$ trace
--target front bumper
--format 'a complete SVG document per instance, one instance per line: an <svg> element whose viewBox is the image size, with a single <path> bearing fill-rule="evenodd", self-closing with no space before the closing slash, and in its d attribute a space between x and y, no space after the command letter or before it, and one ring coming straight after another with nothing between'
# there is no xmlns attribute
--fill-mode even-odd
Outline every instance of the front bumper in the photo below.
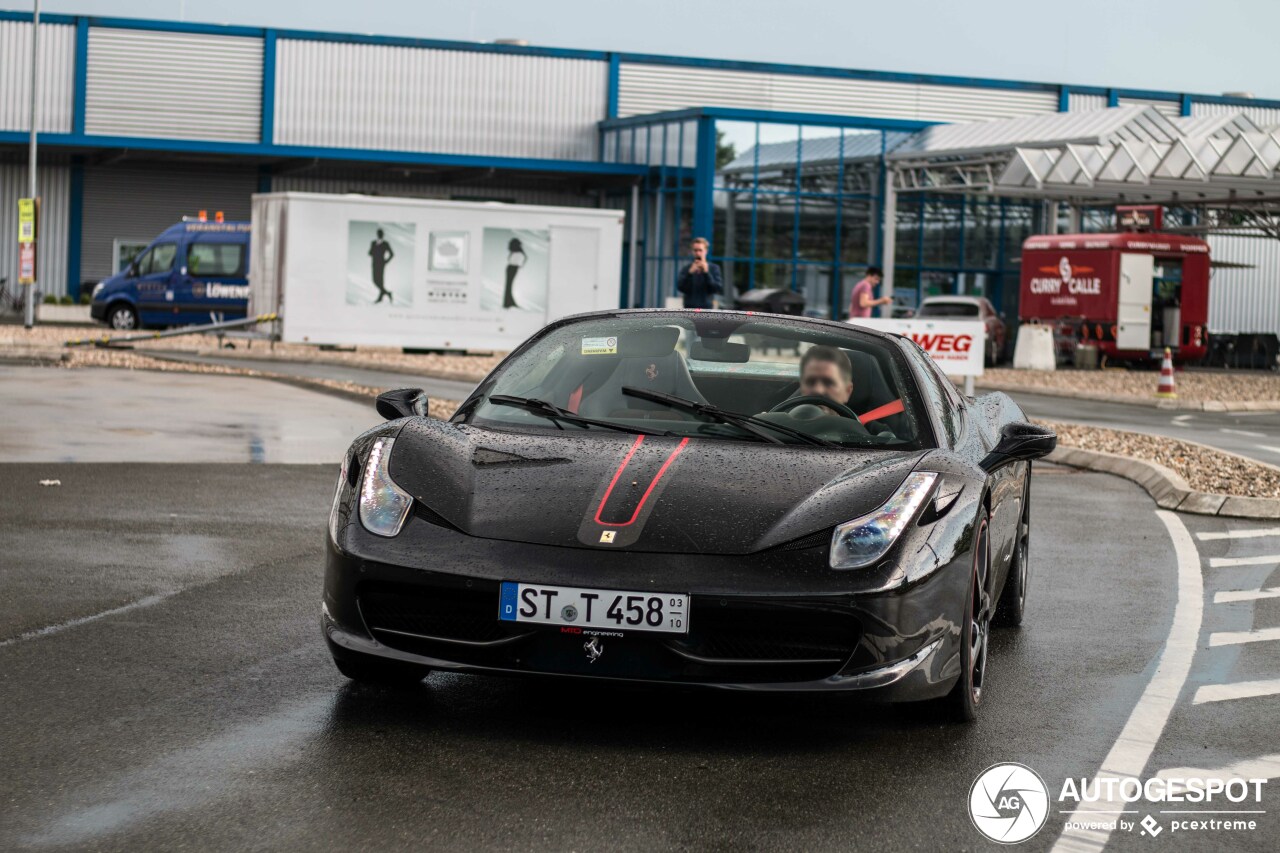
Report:
<svg viewBox="0 0 1280 853"><path fill-rule="evenodd" d="M90 315L92 319L101 322L105 322L107 306L105 302L99 301L92 301L90 307Z"/></svg>
<svg viewBox="0 0 1280 853"><path fill-rule="evenodd" d="M375 540L354 523L340 537L350 552L329 543L322 627L333 656L374 656L417 663L441 670L518 675L546 675L678 684L761 691L854 691L887 701L923 700L946 695L958 676L960 627L970 567L967 553L941 565L927 543L929 531L921 527L899 544L894 562L860 574L827 569L824 547L730 557L612 552L546 546L476 538L414 518L397 540ZM689 593L689 633L684 635L537 626L498 620L499 586L505 580L596 588ZM605 651L593 661L583 646L594 639ZM884 583L895 577L911 577L911 582Z"/></svg>

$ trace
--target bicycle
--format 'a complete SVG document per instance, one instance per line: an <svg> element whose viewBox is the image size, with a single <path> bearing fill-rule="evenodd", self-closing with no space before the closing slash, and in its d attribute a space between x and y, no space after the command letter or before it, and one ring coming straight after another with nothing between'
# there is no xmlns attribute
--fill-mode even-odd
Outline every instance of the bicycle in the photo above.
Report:
<svg viewBox="0 0 1280 853"><path fill-rule="evenodd" d="M25 311L25 295L24 288L20 286L15 289L8 287L8 277L0 277L0 314L12 313L22 315ZM32 297L39 300L39 291Z"/></svg>

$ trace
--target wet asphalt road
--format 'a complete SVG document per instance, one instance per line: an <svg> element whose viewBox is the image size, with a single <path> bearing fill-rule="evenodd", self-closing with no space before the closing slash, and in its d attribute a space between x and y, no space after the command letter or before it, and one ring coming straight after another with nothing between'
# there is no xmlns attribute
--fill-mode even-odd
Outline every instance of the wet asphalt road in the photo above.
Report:
<svg viewBox="0 0 1280 853"><path fill-rule="evenodd" d="M1019 761L1037 770L1055 792L1066 777L1093 777L1153 674L1173 618L1177 571L1171 540L1144 491L1121 479L1042 466L1033 480L1033 573L1027 625L994 634L990 688L981 721L969 727L939 721L932 707L863 707L838 696L761 696L436 674L407 694L351 686L332 668L318 631L322 538L336 465L100 464L0 463L0 704L6 772L0 780L0 849L201 850L262 849L713 849L900 850L995 849L972 827L964 804L975 776L993 762ZM1280 553L1280 537L1204 541L1205 621L1194 668L1149 767L1220 767L1277 752L1277 695L1195 704L1196 689L1221 682L1280 678L1276 642L1208 648L1210 632L1280 626L1280 599L1216 604L1221 590L1276 587L1280 571L1272 561L1214 568L1210 561ZM1280 833L1268 814L1264 831L1217 842L1218 849L1273 850ZM1257 523L1183 517L1195 533L1266 528ZM1066 818L1055 810L1042 831L1020 849L1049 850ZM1207 849L1201 836L1169 836L1176 849ZM1123 850L1150 842L1133 833L1112 842Z"/></svg>
<svg viewBox="0 0 1280 853"><path fill-rule="evenodd" d="M1012 392L1011 396L1029 416L1100 427L1139 431L1202 443L1273 465L1280 465L1280 412L1223 412L1167 410L1152 407Z"/></svg>

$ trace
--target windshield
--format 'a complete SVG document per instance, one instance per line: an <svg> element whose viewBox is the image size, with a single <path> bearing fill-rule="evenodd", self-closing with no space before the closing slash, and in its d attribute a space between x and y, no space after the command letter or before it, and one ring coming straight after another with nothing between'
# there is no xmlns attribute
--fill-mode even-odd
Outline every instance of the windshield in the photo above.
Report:
<svg viewBox="0 0 1280 853"><path fill-rule="evenodd" d="M531 431L604 432L622 427L636 431L720 440L912 449L932 444L920 399L903 355L888 341L850 326L847 330L784 319L715 312L696 315L623 312L612 316L587 318L541 333L521 348L484 382L478 396L454 418L485 427Z"/></svg>
<svg viewBox="0 0 1280 853"><path fill-rule="evenodd" d="M967 302L927 302L922 305L917 314L920 317L977 317L980 313L979 304Z"/></svg>

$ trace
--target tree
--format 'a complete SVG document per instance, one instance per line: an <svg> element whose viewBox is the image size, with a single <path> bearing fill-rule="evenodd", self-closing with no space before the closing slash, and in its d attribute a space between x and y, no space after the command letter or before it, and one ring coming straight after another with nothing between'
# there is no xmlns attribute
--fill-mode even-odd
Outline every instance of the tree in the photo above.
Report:
<svg viewBox="0 0 1280 853"><path fill-rule="evenodd" d="M734 160L737 156L736 147L732 142L724 143L724 131L716 130L716 169L718 170L724 167Z"/></svg>

